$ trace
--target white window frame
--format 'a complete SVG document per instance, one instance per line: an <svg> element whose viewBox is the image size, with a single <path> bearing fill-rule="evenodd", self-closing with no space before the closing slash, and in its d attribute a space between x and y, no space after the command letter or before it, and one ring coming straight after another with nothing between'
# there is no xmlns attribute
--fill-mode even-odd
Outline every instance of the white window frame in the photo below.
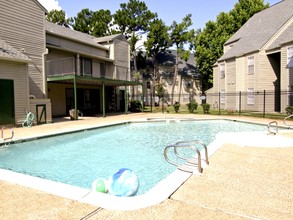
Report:
<svg viewBox="0 0 293 220"><path fill-rule="evenodd" d="M221 63L223 64L220 64L220 77L221 79L225 78L225 63Z"/></svg>
<svg viewBox="0 0 293 220"><path fill-rule="evenodd" d="M250 75L254 74L255 68L254 56L250 56L248 57L247 58L247 73Z"/></svg>
<svg viewBox="0 0 293 220"><path fill-rule="evenodd" d="M293 47L288 47L287 52L287 60L288 68L293 68Z"/></svg>
<svg viewBox="0 0 293 220"><path fill-rule="evenodd" d="M247 91L247 105L254 105L255 98L254 95L254 88L248 88Z"/></svg>
<svg viewBox="0 0 293 220"><path fill-rule="evenodd" d="M225 94L225 90L221 90L220 93L220 104L225 104L226 102Z"/></svg>

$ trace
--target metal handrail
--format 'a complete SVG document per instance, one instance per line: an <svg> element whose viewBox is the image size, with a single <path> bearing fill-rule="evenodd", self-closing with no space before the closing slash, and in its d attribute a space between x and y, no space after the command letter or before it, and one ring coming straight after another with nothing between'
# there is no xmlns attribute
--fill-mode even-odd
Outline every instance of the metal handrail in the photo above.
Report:
<svg viewBox="0 0 293 220"><path fill-rule="evenodd" d="M276 135L278 132L278 122L277 121L273 121L271 122L267 125L269 134L272 134ZM276 126L276 131L275 132L270 130L272 124L276 124L276 125L275 128Z"/></svg>
<svg viewBox="0 0 293 220"><path fill-rule="evenodd" d="M206 144L205 145L202 141L198 140L194 140L192 141L180 141L176 143L176 145L181 144L179 145L184 144L198 144L202 145L203 149L204 147L205 153L205 160L207 165L209 165L208 154L208 152ZM182 158L181 154L180 157L175 147L174 150L174 151L177 157L179 157L179 158L187 160L189 158Z"/></svg>
<svg viewBox="0 0 293 220"><path fill-rule="evenodd" d="M205 151L206 163L209 164L208 158L208 154L206 145L202 142L197 140L193 141L182 141L178 142L175 144L169 145L165 148L164 153L165 160L171 164L177 166L180 170L180 167L186 167L189 165L198 166L198 170L201 174L203 170L201 164L201 154L199 150L196 146L193 145L197 144L201 144L204 147ZM193 150L197 155L197 163L195 162L196 160L194 157L188 158L180 154L179 153L177 150L179 148L188 148ZM172 148L173 148L175 154L178 158L186 161L185 165L180 164L169 159L168 155L168 151Z"/></svg>
<svg viewBox="0 0 293 220"><path fill-rule="evenodd" d="M288 125L286 122L286 120L292 117L293 117L293 114L292 114L288 116L283 119L283 123L287 126L291 128L293 125Z"/></svg>

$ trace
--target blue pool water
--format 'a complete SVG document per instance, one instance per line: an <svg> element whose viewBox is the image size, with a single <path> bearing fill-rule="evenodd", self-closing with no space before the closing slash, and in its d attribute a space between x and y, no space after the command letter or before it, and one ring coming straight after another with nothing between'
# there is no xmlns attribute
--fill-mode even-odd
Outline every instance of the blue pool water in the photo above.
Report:
<svg viewBox="0 0 293 220"><path fill-rule="evenodd" d="M8 147L0 148L0 168L6 169L55 181L90 189L93 181L97 178L108 178L120 168L129 168L133 170L138 177L140 186L137 194L142 194L152 188L161 180L175 170L175 167L167 163L164 158L163 153L166 146L175 142L185 140L201 140L208 145L215 139L215 135L220 132L241 131L266 131L266 126L222 120L207 120L201 121L161 122L131 123L101 128L41 139L20 143L13 144Z"/></svg>

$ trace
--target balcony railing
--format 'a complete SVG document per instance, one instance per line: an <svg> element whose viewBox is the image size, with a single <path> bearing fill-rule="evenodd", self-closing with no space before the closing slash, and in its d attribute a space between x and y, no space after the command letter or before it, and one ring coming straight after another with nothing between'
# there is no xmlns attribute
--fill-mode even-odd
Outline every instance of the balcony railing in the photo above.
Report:
<svg viewBox="0 0 293 220"><path fill-rule="evenodd" d="M102 77L110 79L112 79L130 81L135 81L130 79L130 69L126 67L110 65L106 65L97 61L93 60L91 66L91 68L85 68L85 66L81 67L80 69L81 73L77 75L101 78ZM71 75L77 73L77 69L76 58L74 57L67 57L69 58L64 58L53 60L48 60L46 64L46 68L47 74L48 77L59 76ZM83 65L82 60L79 65ZM82 73L82 71L87 71L87 73Z"/></svg>
<svg viewBox="0 0 293 220"><path fill-rule="evenodd" d="M55 60L51 60L47 61L47 67L46 65L47 70L47 74L49 77L52 76L59 76L68 75L76 73L76 65L74 56L69 58L64 58Z"/></svg>

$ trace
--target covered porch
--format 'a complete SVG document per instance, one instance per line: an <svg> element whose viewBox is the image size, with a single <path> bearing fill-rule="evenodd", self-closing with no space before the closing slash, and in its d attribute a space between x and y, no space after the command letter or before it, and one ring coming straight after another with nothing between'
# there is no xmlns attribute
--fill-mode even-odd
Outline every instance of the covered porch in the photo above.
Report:
<svg viewBox="0 0 293 220"><path fill-rule="evenodd" d="M126 81L122 80L110 79L101 77L101 78L89 76L82 76L75 74L69 74L71 75L55 76L51 76L47 78L48 86L48 91L49 97L52 101L52 108L56 107L56 105L64 105L62 109L66 109L67 114L69 109L73 112L73 119L78 119L78 114L82 115L83 113L87 114L94 113L98 110L104 118L107 112L113 112L117 111L124 112L126 115L128 111L128 96L129 86L143 86L143 84L138 82ZM53 94L49 86L55 84L55 88L63 88L65 95L65 101L54 102L54 98L50 97L50 94ZM60 96L57 91L55 91L55 96ZM98 103L99 106L93 106L93 103ZM68 94L72 96L68 99ZM141 99L143 101L143 93ZM142 105L143 108L143 102Z"/></svg>

